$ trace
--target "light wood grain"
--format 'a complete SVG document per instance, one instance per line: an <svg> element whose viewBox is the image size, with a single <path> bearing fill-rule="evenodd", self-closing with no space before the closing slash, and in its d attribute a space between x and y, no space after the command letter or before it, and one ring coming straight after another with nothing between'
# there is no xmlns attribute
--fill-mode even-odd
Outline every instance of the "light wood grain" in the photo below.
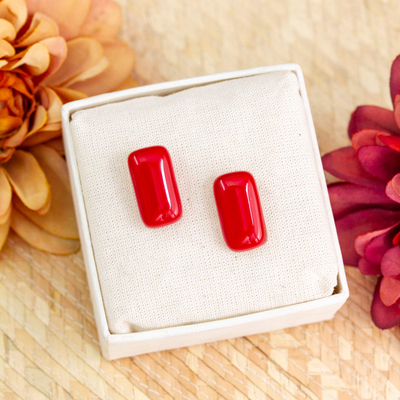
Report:
<svg viewBox="0 0 400 400"><path fill-rule="evenodd" d="M12 234L0 258L0 396L6 399L118 399L255 399L400 399L400 328L381 332L370 322L369 311L375 278L362 276L355 268L347 268L351 296L334 320L265 334L109 362L101 358L81 254L58 258L33 249ZM296 61L303 68L322 154L348 143L346 128L350 113L356 105L365 103L390 106L388 79L391 61L400 51L400 3L395 1L361 0L195 0L120 0L124 10L124 26L121 37L130 43L137 55L137 63L134 75L141 85L219 72Z"/></svg>

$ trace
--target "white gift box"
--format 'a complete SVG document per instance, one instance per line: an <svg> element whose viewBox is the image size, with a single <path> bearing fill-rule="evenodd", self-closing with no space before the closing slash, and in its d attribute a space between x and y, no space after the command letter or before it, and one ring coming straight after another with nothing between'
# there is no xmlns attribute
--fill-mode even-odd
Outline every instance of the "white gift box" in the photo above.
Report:
<svg viewBox="0 0 400 400"><path fill-rule="evenodd" d="M63 135L82 248L102 353L108 360L275 330L330 319L346 300L349 293L301 68L295 63L219 74L141 87L102 95L66 104L62 108ZM212 181L218 176L236 170L249 170L256 178L269 237L266 245L248 252L234 253L225 247L212 195ZM164 228L148 229L141 222L126 162L129 152L153 145L163 145L170 151L182 200L183 214L181 221Z"/></svg>

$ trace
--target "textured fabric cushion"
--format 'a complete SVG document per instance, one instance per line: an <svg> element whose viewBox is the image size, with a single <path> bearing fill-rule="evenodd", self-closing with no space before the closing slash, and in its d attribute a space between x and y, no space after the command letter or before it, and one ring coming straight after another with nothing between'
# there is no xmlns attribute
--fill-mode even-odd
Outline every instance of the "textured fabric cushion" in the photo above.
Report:
<svg viewBox="0 0 400 400"><path fill-rule="evenodd" d="M164 97L150 96L102 106L76 112L72 115L71 128L96 263L109 326L112 333L126 333L208 321L247 314L325 297L331 295L337 282L338 262L334 249L333 240L317 170L315 154L296 75L288 70L227 81L189 89ZM127 164L127 156L134 150L153 145L164 145L170 152L182 201L183 217L178 223L153 230L145 227L140 217ZM238 253L230 251L223 240L213 194L213 182L219 175L238 170L250 171L256 180L263 209L268 236L267 244L254 250Z"/></svg>

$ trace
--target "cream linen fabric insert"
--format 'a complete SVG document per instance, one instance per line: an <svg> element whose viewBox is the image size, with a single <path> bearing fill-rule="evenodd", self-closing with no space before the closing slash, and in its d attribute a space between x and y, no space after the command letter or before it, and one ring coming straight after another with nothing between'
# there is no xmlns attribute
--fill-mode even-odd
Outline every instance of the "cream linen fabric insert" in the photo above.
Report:
<svg viewBox="0 0 400 400"><path fill-rule="evenodd" d="M337 283L338 263L317 171L314 152L296 74L287 70L227 81L186 90L164 97L149 96L75 112L72 116L71 127L97 268L109 326L112 333L125 333L170 327L243 315L329 296ZM170 152L182 201L183 215L179 222L162 228L148 229L141 221L127 165L127 156L134 150L153 145L164 145ZM268 242L259 249L238 253L229 250L223 240L212 190L213 182L218 175L243 169L252 173L258 186L268 235Z"/></svg>

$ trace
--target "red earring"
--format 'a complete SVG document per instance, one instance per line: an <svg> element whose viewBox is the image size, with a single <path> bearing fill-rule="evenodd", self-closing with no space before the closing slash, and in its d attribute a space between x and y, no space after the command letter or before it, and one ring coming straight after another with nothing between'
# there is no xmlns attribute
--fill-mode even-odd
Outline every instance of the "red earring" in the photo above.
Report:
<svg viewBox="0 0 400 400"><path fill-rule="evenodd" d="M179 220L182 214L182 207L173 169L171 158L166 148L161 146L155 146L138 150L131 153L128 158L128 164L136 195L138 205L142 219L145 225L152 228L164 226L175 222Z"/></svg>
<svg viewBox="0 0 400 400"><path fill-rule="evenodd" d="M265 243L267 238L264 220L258 193L255 181L253 177L250 173L241 171L226 174L217 178L214 183L214 194L222 230L226 243L231 250L238 251L243 251L255 248Z"/></svg>

